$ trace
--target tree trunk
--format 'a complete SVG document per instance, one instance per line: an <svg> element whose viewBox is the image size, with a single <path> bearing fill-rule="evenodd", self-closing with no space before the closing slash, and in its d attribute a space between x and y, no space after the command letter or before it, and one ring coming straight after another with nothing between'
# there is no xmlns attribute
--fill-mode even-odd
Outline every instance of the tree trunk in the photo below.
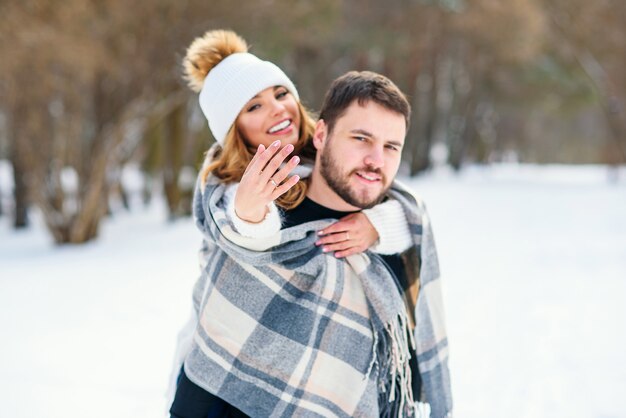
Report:
<svg viewBox="0 0 626 418"><path fill-rule="evenodd" d="M448 145L448 163L457 171L459 171L465 159L472 137L472 133L474 129L475 97L475 93L472 84L470 69L472 64L468 62L466 51L461 43L457 41L455 49L454 65L451 76L453 91L453 102L452 106L451 117L448 123L447 141Z"/></svg>
<svg viewBox="0 0 626 418"><path fill-rule="evenodd" d="M24 138L21 138L18 130L21 125L21 110L17 107L13 109L12 117L11 132L12 138L10 152L10 161L12 165L14 181L14 189L13 193L14 205L14 228L18 229L27 227L29 223L28 217L29 195L29 189L26 175L31 171L28 166L23 143Z"/></svg>
<svg viewBox="0 0 626 418"><path fill-rule="evenodd" d="M613 148L617 150L617 155L613 156L614 160L614 164L622 164L626 163L626 118L623 113L622 107L617 98L611 97L605 98L602 99L606 102L603 107L610 133L614 144Z"/></svg>
<svg viewBox="0 0 626 418"><path fill-rule="evenodd" d="M413 176L423 171L427 170L430 166L430 152L432 144L437 115L436 106L437 108L436 67L434 64L430 63L429 68L419 75L416 85L415 100L413 107L416 113L414 120L409 133L412 143L410 151L410 175Z"/></svg>
<svg viewBox="0 0 626 418"><path fill-rule="evenodd" d="M28 188L25 176L28 171L19 156L17 151L14 150L11 160L13 169L14 185L14 227L17 229L24 228L29 225L28 214L29 199L28 194ZM14 148L18 146L17 144L13 144Z"/></svg>
<svg viewBox="0 0 626 418"><path fill-rule="evenodd" d="M163 138L165 145L163 177L164 177L164 189L169 211L169 218L174 219L181 216L181 192L178 183L178 177L181 171L185 141L186 136L185 131L186 115L184 106L180 105L173 110L166 120L165 127L165 134Z"/></svg>

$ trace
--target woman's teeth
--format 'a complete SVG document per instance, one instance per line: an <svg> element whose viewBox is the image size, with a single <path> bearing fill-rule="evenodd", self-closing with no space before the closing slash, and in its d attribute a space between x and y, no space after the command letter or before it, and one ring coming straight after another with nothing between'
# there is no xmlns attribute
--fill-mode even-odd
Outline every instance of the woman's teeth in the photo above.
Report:
<svg viewBox="0 0 626 418"><path fill-rule="evenodd" d="M291 120L286 120L270 128L268 132L270 133L274 133L284 129L288 127L291 123Z"/></svg>

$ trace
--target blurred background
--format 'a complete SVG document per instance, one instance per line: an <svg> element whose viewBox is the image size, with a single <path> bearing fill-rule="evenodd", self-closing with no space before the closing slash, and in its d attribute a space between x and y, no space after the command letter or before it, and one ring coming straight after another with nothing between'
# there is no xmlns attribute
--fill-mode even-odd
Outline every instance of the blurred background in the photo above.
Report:
<svg viewBox="0 0 626 418"><path fill-rule="evenodd" d="M0 157L5 170L12 171L13 185L2 184L0 214L14 218L15 227L27 226L29 207L38 206L56 243L81 243L95 238L100 220L110 211L110 198L126 200L128 191L120 173L131 164L140 170L145 200L151 199L154 185L161 182L171 218L188 215L188 199L195 172L212 140L196 99L181 79L181 60L189 43L209 29L233 28L251 43L253 53L277 63L294 79L305 103L316 111L331 80L350 69L367 69L385 73L409 95L415 111L405 150L403 173L413 176L443 161L459 171L464 164L509 161L532 163L598 164L617 165L626 163L626 3L615 0L584 1L580 0L397 0L385 2L365 0L327 0L195 1L148 0L131 4L122 0L4 1L0 5L0 73Z"/></svg>
<svg viewBox="0 0 626 418"><path fill-rule="evenodd" d="M428 201L444 273L455 400L458 417L626 417L625 317L626 266L626 2L617 0L262 0L252 1L198 0L88 1L0 0L0 329L7 333L0 349L0 397L12 417L153 417L165 412L163 398L178 329L185 320L197 271L196 253L200 238L189 215L192 189L205 152L213 142L195 95L183 82L181 62L190 41L211 29L232 28L247 40L254 54L277 63L294 81L306 106L316 111L331 80L349 70L373 70L389 76L407 94L413 106L412 124L406 139L401 176Z"/></svg>

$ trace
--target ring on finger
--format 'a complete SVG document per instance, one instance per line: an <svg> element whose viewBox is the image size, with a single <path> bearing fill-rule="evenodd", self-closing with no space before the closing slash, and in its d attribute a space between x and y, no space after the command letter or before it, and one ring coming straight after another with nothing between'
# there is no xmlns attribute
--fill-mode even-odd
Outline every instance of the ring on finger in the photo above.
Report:
<svg viewBox="0 0 626 418"><path fill-rule="evenodd" d="M272 185L275 187L273 188L277 188L279 186L277 182L273 179L270 179L269 182L273 184Z"/></svg>

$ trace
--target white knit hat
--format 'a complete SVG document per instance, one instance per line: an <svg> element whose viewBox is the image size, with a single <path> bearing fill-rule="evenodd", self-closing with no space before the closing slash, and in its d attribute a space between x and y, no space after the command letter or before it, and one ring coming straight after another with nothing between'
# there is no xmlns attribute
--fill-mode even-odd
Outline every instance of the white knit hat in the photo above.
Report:
<svg viewBox="0 0 626 418"><path fill-rule="evenodd" d="M299 101L298 93L293 83L279 67L270 62L261 60L257 57L249 53L234 53L225 58L209 72L204 81L204 85L199 95L199 100L201 108L208 121L209 127L216 141L223 147L226 135L243 107L250 99L266 88L276 86L284 86Z"/></svg>

